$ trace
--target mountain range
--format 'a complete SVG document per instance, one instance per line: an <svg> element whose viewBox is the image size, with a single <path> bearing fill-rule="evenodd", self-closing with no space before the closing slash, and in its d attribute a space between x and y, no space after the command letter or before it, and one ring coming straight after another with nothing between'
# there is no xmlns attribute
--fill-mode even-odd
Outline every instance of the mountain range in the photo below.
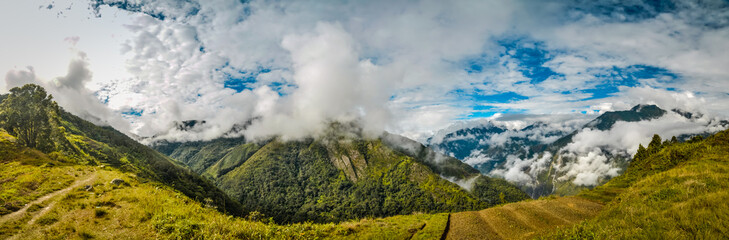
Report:
<svg viewBox="0 0 729 240"><path fill-rule="evenodd" d="M655 105L637 105L629 110L606 112L591 120L567 122L554 121L550 122L540 121L510 127L509 122L489 121L442 130L426 141L426 145L443 154L455 157L474 167L486 175L503 177L519 186L533 198L552 194L565 195L572 195L605 182L623 171L632 157L633 150L614 146L613 142L604 142L586 137L603 133L604 137L610 135L615 138L637 138L639 134L631 129L626 123L649 123L671 115L660 124L671 123L688 123L699 127L699 131L675 134L678 141L684 141L695 135L705 136L729 126L729 121L718 119L704 119L702 114L675 109L667 111Z"/></svg>
<svg viewBox="0 0 729 240"><path fill-rule="evenodd" d="M540 176L555 179L569 176L579 192L568 197L548 196L533 200L503 175L484 176L478 170L455 158L447 156L408 138L386 132L375 138L365 136L357 124L332 122L320 135L295 140L278 137L256 140L235 137L193 142L157 142L152 149L109 127L97 126L63 110L37 85L25 85L0 98L0 238L21 239L411 239L480 239L651 238L714 239L724 237L729 214L726 210L729 129L705 136L696 128L693 137L684 141L674 137L665 141L655 134L647 146L638 143L635 154L625 156L625 167L596 187L578 186L569 171L562 171L563 161L585 162L585 157L566 150L578 151L575 142L586 141L585 135L626 128L633 131L630 124L644 122L655 125L665 124L661 119L675 121L679 117L692 124L725 127L726 121L700 121L701 115L662 110L656 106L642 105L627 111L608 113L583 124L584 128L563 135L557 131L524 151L524 156L542 159L551 169ZM608 154L616 149L602 147L600 154ZM550 124L543 123L523 130L544 128ZM572 140L561 146L556 144L567 137ZM197 122L182 129L194 131ZM507 157L505 167L517 160ZM540 139L527 134L522 140ZM552 156L549 148L560 148ZM525 172L529 168L511 168ZM490 173L500 170L498 164Z"/></svg>
<svg viewBox="0 0 729 240"><path fill-rule="evenodd" d="M332 123L326 132L320 136L305 139L284 141L277 137L256 141L247 141L244 137L215 139L210 141L184 142L158 142L152 145L155 149L188 166L194 171L209 179L248 209L270 216L278 222L300 222L304 221L327 222L369 217L380 217L421 212L441 212L475 210L507 202L519 201L529 197L513 185L501 179L483 176L475 169L453 158L439 154L417 142L400 136L387 133L376 139L366 139L355 124Z"/></svg>

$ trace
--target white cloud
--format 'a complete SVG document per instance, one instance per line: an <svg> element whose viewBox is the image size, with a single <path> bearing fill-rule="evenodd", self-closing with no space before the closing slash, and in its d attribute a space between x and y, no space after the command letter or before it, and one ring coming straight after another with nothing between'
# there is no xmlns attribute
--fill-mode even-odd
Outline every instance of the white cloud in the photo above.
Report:
<svg viewBox="0 0 729 240"><path fill-rule="evenodd" d="M345 32L339 24L321 23L317 27L316 33L304 35L289 35L283 39L282 46L291 52L293 63L293 79L298 88L288 96L283 97L275 103L265 101L265 106L256 108L260 114L261 120L255 122L246 133L247 136L285 135L285 137L298 138L318 133L325 128L327 123L333 121L345 122L360 121L367 132L380 132L389 120L390 113L383 106L388 101L390 89L397 79L388 79L377 66L373 65L369 60L360 60L356 52L353 40L349 34Z"/></svg>
<svg viewBox="0 0 729 240"><path fill-rule="evenodd" d="M493 160L492 158L482 153L478 152L475 152L470 155L467 158L463 159L463 162L471 166L474 166L486 163Z"/></svg>
<svg viewBox="0 0 729 240"><path fill-rule="evenodd" d="M29 67L25 70L12 70L7 73L5 77L6 88L19 87L26 84L37 84L43 86L65 110L98 125L109 125L117 129L126 134L129 134L129 124L121 118L120 114L113 112L96 97L93 92L86 87L86 84L91 81L93 74L90 72L88 59L86 53L76 50L77 56L70 61L66 75L55 78L49 81L38 78L33 68Z"/></svg>
<svg viewBox="0 0 729 240"><path fill-rule="evenodd" d="M420 140L470 114L476 105L491 106L494 112L520 110L530 114L570 114L583 111L596 114L659 99L647 97L658 88L672 88L692 93L707 101L700 106L709 111L727 115L727 58L729 29L725 27L727 15L714 1L674 1L677 10L663 13L649 12L657 17L640 19L619 11L606 15L577 9L599 9L606 1L571 3L524 1L465 1L455 3L423 0L413 2L365 1L326 3L315 1L135 1L107 0L103 2L125 2L155 16L165 16L163 20L137 14L125 16L116 26L126 25L125 44L108 49L122 49L127 76L107 77L111 71L94 71L97 75L88 85L116 111L143 110L142 117L127 116L135 133L182 139L211 138L224 134L232 125L245 122L256 116L265 116L250 127L249 135L283 134L297 137L315 132L322 127L322 121L359 119L371 132L384 129ZM593 95L585 91L606 82L597 76L609 73L611 68L637 65L659 66L679 75L678 80L640 79L637 87L621 87L614 97L586 100ZM519 59L501 46L503 39L526 39L518 47L531 47L535 41L550 55L543 66L559 74L534 84L521 71L528 67L520 65ZM485 95L512 91L528 98L520 101L495 103L453 94L457 90ZM172 121L207 120L206 127L190 136L169 131ZM257 76L257 82L248 84L248 89L237 92L224 86L226 79L254 76L262 69L269 70ZM471 59L484 64L482 71L469 73L465 69ZM100 19L108 19L118 13L102 6ZM63 37L82 36L78 47L82 49L87 35L67 34ZM89 51L89 59L97 61L99 51ZM635 97L641 90L646 98Z"/></svg>
<svg viewBox="0 0 729 240"><path fill-rule="evenodd" d="M438 131L433 135L429 142L430 145L437 145L446 141L451 141L461 139L469 139L478 140L479 145L502 146L507 143L511 143L514 138L523 138L548 144L556 140L560 137L575 131L586 123L591 120L590 116L582 114L553 114L533 115L515 114L503 115L499 114L489 118L466 121L460 121ZM471 134L463 135L457 135L447 136L461 130L478 129L481 128L495 128L502 129L500 133L495 132L480 136L475 136ZM529 129L524 129L529 126Z"/></svg>
<svg viewBox="0 0 729 240"><path fill-rule="evenodd" d="M719 120L705 116L697 119L688 119L676 113L670 111L663 116L656 119L637 122L617 122L611 129L603 131L586 128L581 130L578 134L573 137L573 141L563 149L569 152L582 153L592 152L593 148L601 148L615 154L626 153L631 156L637 152L639 143L647 146L654 134L658 134L665 139L669 139L674 136L698 134L723 130L727 126L721 126Z"/></svg>
<svg viewBox="0 0 729 240"><path fill-rule="evenodd" d="M516 183L520 185L533 186L538 183L537 175L543 172L549 168L553 155L547 151L537 156L527 159L522 159L516 156L508 155L506 163L501 167L493 170L488 174L495 176L499 176L510 182Z"/></svg>
<svg viewBox="0 0 729 240"><path fill-rule="evenodd" d="M454 177L441 176L441 177L449 181L458 185L462 188L465 189L470 192L473 188L475 181L481 176L475 176L470 178L464 179L457 179Z"/></svg>
<svg viewBox="0 0 729 240"><path fill-rule="evenodd" d="M712 117L708 115L700 115L689 119L672 111L668 112L660 118L635 122L617 121L610 130L600 130L588 128L581 129L573 137L571 142L558 151L559 160L539 163L545 159L541 158L521 159L510 155L503 167L493 170L490 174L503 177L512 182L527 185L546 169L535 167L550 162L558 173L558 181L570 181L579 186L594 186L607 179L617 176L622 169L616 158L630 159L637 151L639 144L647 146L654 134L658 134L664 139L669 139L674 136L691 135L717 132L725 129L729 126L722 125L721 118ZM479 159L484 159L488 156L476 156L472 161ZM682 95L676 94L678 100L684 99ZM671 106L672 101L667 101L665 106Z"/></svg>
<svg viewBox="0 0 729 240"><path fill-rule="evenodd" d="M601 149L596 148L583 155L571 156L568 154L560 157L570 157L575 158L577 160L568 162L562 169L566 169L566 173L558 178L561 181L569 180L573 178L572 182L578 186L594 186L598 184L601 179L616 177L621 169L614 164L603 154Z"/></svg>

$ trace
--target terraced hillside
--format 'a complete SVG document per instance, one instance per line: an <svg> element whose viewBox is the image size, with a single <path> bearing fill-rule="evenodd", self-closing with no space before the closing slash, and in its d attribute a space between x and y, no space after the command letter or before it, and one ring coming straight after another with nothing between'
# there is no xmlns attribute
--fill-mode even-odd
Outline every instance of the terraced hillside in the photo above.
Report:
<svg viewBox="0 0 729 240"><path fill-rule="evenodd" d="M624 174L597 188L581 192L578 196L521 202L474 212L452 213L446 239L527 239L531 238L548 239L726 239L729 235L729 204L726 200L729 196L729 129L709 137L705 140L700 136L683 143L675 140L663 141L657 135L646 149L642 145Z"/></svg>
<svg viewBox="0 0 729 240"><path fill-rule="evenodd" d="M518 202L498 207L490 208L479 211L462 212L451 214L449 226L446 239L527 239L561 226L570 225L595 216L603 208L602 204L577 197L561 197L557 198Z"/></svg>
<svg viewBox="0 0 729 240"><path fill-rule="evenodd" d="M666 141L661 143L660 138L655 139L648 148L640 150L625 173L603 185L592 190L583 192L580 196L607 203L606 207L594 218L574 226L565 228L541 237L546 239L726 239L729 235L729 170L729 130L725 130L703 140L699 136L685 143Z"/></svg>

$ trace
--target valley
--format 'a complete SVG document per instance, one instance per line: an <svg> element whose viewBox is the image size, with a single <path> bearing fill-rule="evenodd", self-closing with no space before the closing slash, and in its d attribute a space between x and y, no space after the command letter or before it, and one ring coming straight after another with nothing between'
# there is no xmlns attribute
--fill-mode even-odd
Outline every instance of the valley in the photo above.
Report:
<svg viewBox="0 0 729 240"><path fill-rule="evenodd" d="M18 0L0 3L0 240L85 240L102 239L147 240L434 240L729 239L729 0L577 0L561 1L515 0L443 1L157 0Z"/></svg>
<svg viewBox="0 0 729 240"><path fill-rule="evenodd" d="M368 140L363 138L354 126L343 126L335 122L325 136L295 141L283 141L276 138L258 143L247 143L243 138L219 139L205 142L171 143L157 144L155 148L185 164L198 173L208 178L232 197L239 200L245 208L273 217L276 221L285 223L306 221L327 222L366 217L382 217L420 212L428 213L476 210L503 203L518 201L529 198L516 187L500 179L494 179L479 175L476 170L456 159L440 155L412 140L386 133L379 139Z"/></svg>
<svg viewBox="0 0 729 240"><path fill-rule="evenodd" d="M606 112L590 120L581 118L554 121L536 120L521 120L506 122L495 120L483 122L464 123L441 131L426 141L430 147L443 154L453 156L474 167L486 175L505 179L517 185L533 198L552 195L569 196L605 183L626 169L640 142L646 143L654 133L642 130L652 125L659 131L671 134L677 138L671 141L685 141L694 136L706 136L729 127L729 121L719 118L711 118L677 109L664 110L655 105L637 105L629 110ZM680 126L687 129L676 129L673 125ZM608 140L602 139L609 137L615 138ZM509 128L509 124L518 126ZM655 125L668 125L663 127Z"/></svg>
<svg viewBox="0 0 729 240"><path fill-rule="evenodd" d="M415 141L387 133L376 139L363 138L355 127L333 123L327 135L296 141L276 139L249 142L242 138L223 138L203 142L165 143L154 145L161 153L147 147L109 128L92 124L51 105L37 109L46 114L48 122L62 127L45 129L55 142L38 141L35 148L29 147L8 131L0 130L0 197L3 212L0 218L0 237L10 239L151 239L481 239L648 238L710 238L726 235L727 216L725 199L729 180L729 129L707 136L697 135L685 141L665 140L656 135L647 147L640 146L624 171L604 184L566 197L552 195L533 200L515 186L502 179L483 176L475 169L454 158L442 155ZM10 95L7 102L0 103L1 114L14 109L33 112L21 106L8 106L18 95ZM42 94L39 90L26 89L32 94Z"/></svg>

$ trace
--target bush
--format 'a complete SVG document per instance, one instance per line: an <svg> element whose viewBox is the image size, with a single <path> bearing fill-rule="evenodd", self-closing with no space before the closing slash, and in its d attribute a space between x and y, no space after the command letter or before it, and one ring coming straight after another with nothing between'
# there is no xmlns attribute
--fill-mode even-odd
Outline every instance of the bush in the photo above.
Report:
<svg viewBox="0 0 729 240"><path fill-rule="evenodd" d="M97 218L106 216L109 213L105 210L100 208L98 208L94 210L94 214Z"/></svg>
<svg viewBox="0 0 729 240"><path fill-rule="evenodd" d="M44 208L44 206L38 204L34 204L30 206L27 210L27 212L35 212Z"/></svg>
<svg viewBox="0 0 729 240"><path fill-rule="evenodd" d="M59 219L57 215L55 214L46 214L38 219L36 223L40 225L50 225L57 222Z"/></svg>

